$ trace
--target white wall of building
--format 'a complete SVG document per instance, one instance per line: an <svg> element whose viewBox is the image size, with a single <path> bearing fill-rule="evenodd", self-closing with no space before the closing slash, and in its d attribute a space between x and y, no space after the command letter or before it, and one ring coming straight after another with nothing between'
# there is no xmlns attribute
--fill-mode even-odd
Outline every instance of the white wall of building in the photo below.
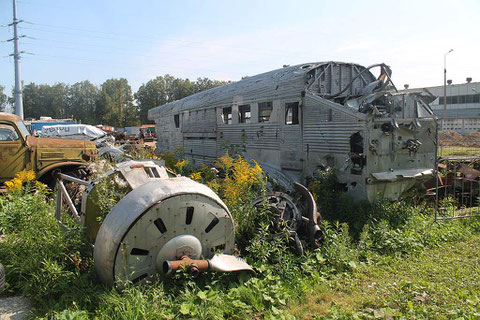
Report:
<svg viewBox="0 0 480 320"><path fill-rule="evenodd" d="M437 97L430 105L435 113L440 117L440 130L453 130L462 134L466 134L480 130L480 82L470 82L472 83L455 84L447 85L446 89L447 103L445 113L443 101L444 91L443 86L410 89L402 91L419 91L423 89L427 90Z"/></svg>

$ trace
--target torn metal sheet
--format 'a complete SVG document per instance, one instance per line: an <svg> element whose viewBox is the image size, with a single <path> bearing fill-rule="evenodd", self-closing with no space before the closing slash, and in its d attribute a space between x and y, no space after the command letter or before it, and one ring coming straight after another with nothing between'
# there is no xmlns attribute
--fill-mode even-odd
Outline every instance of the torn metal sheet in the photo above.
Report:
<svg viewBox="0 0 480 320"><path fill-rule="evenodd" d="M372 175L376 180L381 181L396 181L397 179L408 178L418 178L422 177L429 178L433 176L433 169L412 169L410 170L397 170L382 172L372 173Z"/></svg>

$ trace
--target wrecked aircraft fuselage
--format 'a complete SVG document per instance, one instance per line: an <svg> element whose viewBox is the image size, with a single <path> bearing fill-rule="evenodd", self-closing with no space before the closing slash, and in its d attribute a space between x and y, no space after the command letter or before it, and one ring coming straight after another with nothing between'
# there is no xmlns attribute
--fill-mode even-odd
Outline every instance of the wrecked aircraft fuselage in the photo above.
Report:
<svg viewBox="0 0 480 320"><path fill-rule="evenodd" d="M371 201L379 197L395 199L424 178L432 175L434 166L436 133L435 116L428 105L429 97L413 93L398 93L390 78L391 72L388 66L380 64L366 68L357 64L336 62L324 62L304 64L285 68L250 77L222 87L211 89L149 110L149 118L156 121L157 151L173 151L179 147L183 148L186 157L196 164L210 163L226 152L226 147L234 147L248 159L253 159L272 168L293 179L301 182L318 171L335 168L340 183L357 199L367 199ZM380 68L379 77L373 75L372 68Z"/></svg>

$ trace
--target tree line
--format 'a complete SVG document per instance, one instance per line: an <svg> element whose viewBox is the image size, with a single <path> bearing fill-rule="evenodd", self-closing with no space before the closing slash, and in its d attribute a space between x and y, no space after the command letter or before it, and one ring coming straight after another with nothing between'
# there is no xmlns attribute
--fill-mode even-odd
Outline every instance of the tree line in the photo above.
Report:
<svg viewBox="0 0 480 320"><path fill-rule="evenodd" d="M99 86L87 81L78 82L72 85L57 83L53 85L29 83L23 86L24 117L37 119L41 116L48 116L54 118L71 118L89 124L102 124L117 127L133 126L145 123L151 123L148 119L148 110L157 106L180 99L192 94L230 83L226 81L213 80L208 78L198 78L195 82L188 79L176 78L168 74L163 76L159 76L141 85L134 94L126 78L108 79ZM13 97L8 98L4 92L4 87L0 85L0 111L3 111L8 103L13 104Z"/></svg>

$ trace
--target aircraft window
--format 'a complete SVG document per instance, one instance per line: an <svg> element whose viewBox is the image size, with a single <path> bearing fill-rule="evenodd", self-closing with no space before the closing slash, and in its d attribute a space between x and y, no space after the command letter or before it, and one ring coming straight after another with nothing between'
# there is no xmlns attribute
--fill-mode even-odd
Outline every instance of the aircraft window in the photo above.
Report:
<svg viewBox="0 0 480 320"><path fill-rule="evenodd" d="M270 117L273 109L273 105L272 102L262 102L258 104L259 113L259 117L258 121L261 122L269 122Z"/></svg>
<svg viewBox="0 0 480 320"><path fill-rule="evenodd" d="M179 128L180 120L179 114L175 114L177 115L174 115L175 128Z"/></svg>
<svg viewBox="0 0 480 320"><path fill-rule="evenodd" d="M232 124L232 108L230 107L225 107L227 108L223 108L222 113L222 119L224 124Z"/></svg>
<svg viewBox="0 0 480 320"><path fill-rule="evenodd" d="M292 125L299 124L299 105L298 101L293 103L286 103L285 106L285 124L288 125Z"/></svg>
<svg viewBox="0 0 480 320"><path fill-rule="evenodd" d="M19 139L19 137L15 130L12 126L8 125L0 125L0 141L14 141Z"/></svg>
<svg viewBox="0 0 480 320"><path fill-rule="evenodd" d="M242 123L250 123L251 121L251 110L250 105L243 105L239 106L239 122Z"/></svg>

